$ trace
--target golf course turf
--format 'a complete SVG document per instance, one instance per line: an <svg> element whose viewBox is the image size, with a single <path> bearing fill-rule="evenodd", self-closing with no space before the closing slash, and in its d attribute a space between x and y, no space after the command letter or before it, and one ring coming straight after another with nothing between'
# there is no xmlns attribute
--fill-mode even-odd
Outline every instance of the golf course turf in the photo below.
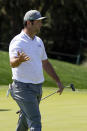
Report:
<svg viewBox="0 0 87 131"><path fill-rule="evenodd" d="M40 104L40 108L42 119L42 131L87 131L87 90L83 90L81 89L77 90L76 88L76 92L72 92L71 89L65 89L62 95L55 94L52 96L48 97L48 98L43 100ZM18 118L18 116L16 113L17 110L19 109L17 105L14 100L13 100L10 95L7 99L6 96L7 86L0 86L0 131L15 131ZM53 92L57 90L57 88L43 87L43 97L48 95Z"/></svg>

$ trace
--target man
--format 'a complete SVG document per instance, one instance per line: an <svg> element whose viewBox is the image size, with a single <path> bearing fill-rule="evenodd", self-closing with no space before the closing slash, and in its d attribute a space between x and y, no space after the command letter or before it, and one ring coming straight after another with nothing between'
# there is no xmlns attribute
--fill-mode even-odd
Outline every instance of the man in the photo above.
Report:
<svg viewBox="0 0 87 131"><path fill-rule="evenodd" d="M59 88L58 92L61 94L63 90L63 86L60 80L49 61L48 61L44 46L42 40L38 37L35 35L40 32L40 29L42 25L42 23L41 21L47 17L42 17L39 11L35 10L31 10L27 12L24 17L24 28L21 33L14 37L11 42L9 48L10 64L12 68L12 77L13 81L11 91L11 95L15 101L16 101L19 106L21 110L21 112L17 127L16 131L28 131L29 127L30 129L30 131L41 131L41 117L39 109L39 104L41 99L42 93L42 84L44 81L43 73L43 69L54 79L57 84Z"/></svg>

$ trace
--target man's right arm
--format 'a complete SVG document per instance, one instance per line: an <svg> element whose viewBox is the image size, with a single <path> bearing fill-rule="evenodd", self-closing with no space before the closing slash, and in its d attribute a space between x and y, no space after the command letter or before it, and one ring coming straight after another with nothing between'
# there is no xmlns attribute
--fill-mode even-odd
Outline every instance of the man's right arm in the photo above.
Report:
<svg viewBox="0 0 87 131"><path fill-rule="evenodd" d="M17 52L18 56L16 57L14 57L10 58L10 64L12 68L18 67L21 63L29 60L31 58L28 56L23 52L21 53Z"/></svg>

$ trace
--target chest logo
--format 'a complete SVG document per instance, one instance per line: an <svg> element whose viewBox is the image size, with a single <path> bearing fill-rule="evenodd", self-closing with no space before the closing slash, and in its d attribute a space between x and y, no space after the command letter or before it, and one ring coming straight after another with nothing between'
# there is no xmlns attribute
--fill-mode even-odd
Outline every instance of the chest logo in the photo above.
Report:
<svg viewBox="0 0 87 131"><path fill-rule="evenodd" d="M38 45L38 47L41 47L41 45Z"/></svg>

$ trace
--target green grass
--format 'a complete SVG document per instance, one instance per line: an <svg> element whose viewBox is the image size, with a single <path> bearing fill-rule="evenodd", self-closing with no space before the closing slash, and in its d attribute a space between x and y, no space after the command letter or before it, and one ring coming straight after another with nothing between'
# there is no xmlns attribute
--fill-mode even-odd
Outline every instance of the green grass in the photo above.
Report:
<svg viewBox="0 0 87 131"><path fill-rule="evenodd" d="M51 62L53 66L60 78L64 85L70 85L68 84L73 83L75 86L75 88L82 89L87 89L87 67L82 65L81 66L68 63L55 60L50 60L50 62ZM45 87L47 83L47 86L56 86L52 79L45 73L45 79L46 77L45 85Z"/></svg>
<svg viewBox="0 0 87 131"><path fill-rule="evenodd" d="M41 101L40 105L40 109L42 118L42 124L43 130L41 131L87 131L87 90L82 90L80 89L75 92L71 92L71 90L69 89L65 89L64 93L60 96L57 94L54 95L42 101ZM6 99L6 94L7 88L8 87L2 86L4 88L0 88L0 130L5 131L15 131L16 126L18 118L18 116L15 112L19 109L17 105L13 99L11 97L7 98ZM43 87L43 96L45 96L55 91L57 89L51 87L50 89L45 87L44 89Z"/></svg>
<svg viewBox="0 0 87 131"><path fill-rule="evenodd" d="M52 64L55 70L59 76L61 80L64 85L65 86L71 84L69 83L73 83L74 84L76 88L81 89L87 89L87 68L86 66L82 66L81 64L81 66L68 63L59 61L58 60L54 60L50 59L50 61ZM9 63L9 59L8 52L0 51L0 85L8 85L11 81L12 83L11 76L11 69ZM47 87L56 87L56 85L54 81L44 72L45 77L45 81L44 86Z"/></svg>
<svg viewBox="0 0 87 131"><path fill-rule="evenodd" d="M11 83L11 71L9 63L9 59L8 52L0 51L0 85L7 85L10 81Z"/></svg>
<svg viewBox="0 0 87 131"><path fill-rule="evenodd" d="M42 101L40 105L40 109L42 117L42 121L43 129L42 131L87 131L87 67L82 65L80 66L56 60L53 60L49 59L64 85L68 85L71 83L75 84L76 92L71 92L71 89L65 89L63 94L60 96L57 94L54 95ZM7 86L10 82L12 82L11 77L11 71L9 63L9 59L8 52L6 52L0 51L0 130L5 131L15 131L16 126L18 118L18 115L16 115L16 111L19 109L17 105L13 99L11 97L7 98L6 97ZM45 81L43 91L43 97L48 95L49 94L54 92L57 88L53 88L57 86L56 85L54 81L44 72L45 77ZM5 85L6 85L6 86L2 86Z"/></svg>

